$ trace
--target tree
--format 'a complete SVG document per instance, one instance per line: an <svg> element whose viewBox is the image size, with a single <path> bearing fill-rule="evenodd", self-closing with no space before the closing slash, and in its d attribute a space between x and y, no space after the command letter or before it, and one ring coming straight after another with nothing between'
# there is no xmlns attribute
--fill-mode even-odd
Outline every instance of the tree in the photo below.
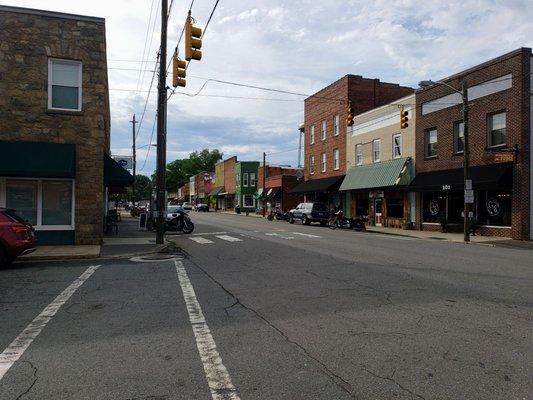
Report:
<svg viewBox="0 0 533 400"><path fill-rule="evenodd" d="M152 180L148 177L144 175L135 175L135 201L150 199L151 194L153 189ZM132 199L132 189L131 186L128 190L128 199Z"/></svg>

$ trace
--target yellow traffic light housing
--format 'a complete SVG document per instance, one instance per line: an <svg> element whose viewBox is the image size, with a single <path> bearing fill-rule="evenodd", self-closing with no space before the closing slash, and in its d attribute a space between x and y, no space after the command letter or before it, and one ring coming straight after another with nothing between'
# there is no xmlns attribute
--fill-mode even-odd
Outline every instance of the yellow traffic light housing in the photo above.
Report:
<svg viewBox="0 0 533 400"><path fill-rule="evenodd" d="M400 128L402 129L406 129L408 126L408 122L409 120L408 115L408 111L403 110L403 107L400 112Z"/></svg>
<svg viewBox="0 0 533 400"><path fill-rule="evenodd" d="M202 56L202 52L200 50L202 46L201 35L202 37L202 29L192 25L192 18L188 15L185 25L185 60L189 61L192 60L201 60Z"/></svg>
<svg viewBox="0 0 533 400"><path fill-rule="evenodd" d="M346 125L348 126L352 126L354 123L354 109L353 109L351 101L348 102L346 121Z"/></svg>
<svg viewBox="0 0 533 400"><path fill-rule="evenodd" d="M179 59L176 51L173 56L173 88L179 87L186 87L186 80L184 79L186 75L186 65L187 65L185 61Z"/></svg>

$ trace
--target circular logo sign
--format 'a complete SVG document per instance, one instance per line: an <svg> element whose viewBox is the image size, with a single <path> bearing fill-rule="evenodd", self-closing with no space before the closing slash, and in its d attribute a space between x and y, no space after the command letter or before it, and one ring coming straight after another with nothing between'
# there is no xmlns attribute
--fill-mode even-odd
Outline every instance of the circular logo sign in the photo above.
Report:
<svg viewBox="0 0 533 400"><path fill-rule="evenodd" d="M429 211L431 215L437 215L439 212L440 211L438 201L437 199L434 199L429 202Z"/></svg>
<svg viewBox="0 0 533 400"><path fill-rule="evenodd" d="M499 200L495 198L488 198L486 202L486 208L489 215L495 217L493 216L498 216L501 212L501 206Z"/></svg>
<svg viewBox="0 0 533 400"><path fill-rule="evenodd" d="M118 164L123 167L127 166L128 163L127 160L121 159L122 160L118 160Z"/></svg>

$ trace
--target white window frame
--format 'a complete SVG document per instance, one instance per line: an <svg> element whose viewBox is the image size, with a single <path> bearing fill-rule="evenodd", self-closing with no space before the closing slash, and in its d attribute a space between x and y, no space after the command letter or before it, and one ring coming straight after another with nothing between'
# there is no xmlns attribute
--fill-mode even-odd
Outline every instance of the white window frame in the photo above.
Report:
<svg viewBox="0 0 533 400"><path fill-rule="evenodd" d="M399 132L398 134L394 134L392 138L392 151L393 157L394 159L401 158L402 156L402 136ZM396 146L395 138L399 138L399 146ZM396 153L395 155L397 147L399 149L399 153L397 156Z"/></svg>
<svg viewBox="0 0 533 400"><path fill-rule="evenodd" d="M333 169L335 170L339 170L340 164L340 156L339 149L334 149L333 152Z"/></svg>
<svg viewBox="0 0 533 400"><path fill-rule="evenodd" d="M340 117L338 114L334 116L333 121L333 136L337 136L339 135L340 127L339 129L340 121Z"/></svg>
<svg viewBox="0 0 533 400"><path fill-rule="evenodd" d="M69 60L65 59L53 58L49 58L48 61L48 109L50 110L71 111L78 112L82 111L82 74L83 66L81 61ZM53 84L52 73L52 65L54 61L62 62L62 63L74 65L79 66L78 71L78 109L62 108L52 107L52 88Z"/></svg>
<svg viewBox="0 0 533 400"><path fill-rule="evenodd" d="M327 165L326 164L327 162L326 153L321 153L321 172L324 173L325 173L327 169Z"/></svg>
<svg viewBox="0 0 533 400"><path fill-rule="evenodd" d="M75 192L75 179L53 178L9 177L0 177L0 207L6 207L7 203L7 180L20 180L37 181L37 224L33 225L36 231L48 231L71 230L75 230L75 205L76 201ZM42 181L70 181L72 184L72 193L71 216L71 225L42 225Z"/></svg>
<svg viewBox="0 0 533 400"><path fill-rule="evenodd" d="M243 185L241 186L245 187L248 187L249 185L249 173L243 173Z"/></svg>
<svg viewBox="0 0 533 400"><path fill-rule="evenodd" d="M310 144L314 144L315 142L315 125L311 125L310 132Z"/></svg>
<svg viewBox="0 0 533 400"><path fill-rule="evenodd" d="M250 187L255 187L257 183L256 174L257 173L250 173Z"/></svg>
<svg viewBox="0 0 533 400"><path fill-rule="evenodd" d="M315 159L314 155L312 156L310 156L309 169L309 173L310 175L314 175L315 171Z"/></svg>
<svg viewBox="0 0 533 400"><path fill-rule="evenodd" d="M241 206L244 207L251 207L255 208L256 204L256 200L254 196L251 194L243 194L242 197L242 202ZM246 196L251 196L252 200L252 206L247 206L245 200Z"/></svg>
<svg viewBox="0 0 533 400"><path fill-rule="evenodd" d="M376 139L372 141L372 158L374 163L380 162L381 160L381 139ZM376 147L377 145L377 149L376 151ZM376 158L376 154L377 152L377 156Z"/></svg>
<svg viewBox="0 0 533 400"><path fill-rule="evenodd" d="M327 123L324 119L321 124L321 139L322 141L326 140L327 135L326 130L327 132Z"/></svg>
<svg viewBox="0 0 533 400"><path fill-rule="evenodd" d="M357 144L355 148L355 153L356 157L355 161L356 165L362 165L364 161L363 145L361 144ZM360 148L360 153L359 151Z"/></svg>

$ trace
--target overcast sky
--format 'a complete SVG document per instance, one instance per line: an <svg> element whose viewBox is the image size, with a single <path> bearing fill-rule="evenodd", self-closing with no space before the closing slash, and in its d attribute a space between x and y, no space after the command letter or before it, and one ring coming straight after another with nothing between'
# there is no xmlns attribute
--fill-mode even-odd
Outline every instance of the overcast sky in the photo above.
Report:
<svg viewBox="0 0 533 400"><path fill-rule="evenodd" d="M284 0L221 0L203 39L203 60L190 63L185 93L196 94L207 77L310 94L349 73L414 87L420 79L438 79L520 47L533 46L533 0L463 0L459 1L421 0ZM241 160L259 160L265 150L272 162L297 164L298 126L303 120L303 97L262 91L209 82L196 98L176 93L168 103L168 161L187 156L190 152L204 148L218 148L227 156L237 155ZM61 0L0 0L4 4L97 16L106 19L107 43L112 124L112 153L124 155L131 154L131 117L135 113L140 119L148 93L160 37L160 9L156 9L160 0L99 0L83 1ZM191 0L175 0L170 14L168 40L169 57L177 42ZM156 96L154 91L149 97L137 144L143 146L149 143L155 116ZM216 0L195 0L191 13L201 28L205 24ZM155 150L146 157L147 146L138 150L138 168L145 174L151 174L155 166ZM255 97L269 100L236 99L213 97L209 95Z"/></svg>

